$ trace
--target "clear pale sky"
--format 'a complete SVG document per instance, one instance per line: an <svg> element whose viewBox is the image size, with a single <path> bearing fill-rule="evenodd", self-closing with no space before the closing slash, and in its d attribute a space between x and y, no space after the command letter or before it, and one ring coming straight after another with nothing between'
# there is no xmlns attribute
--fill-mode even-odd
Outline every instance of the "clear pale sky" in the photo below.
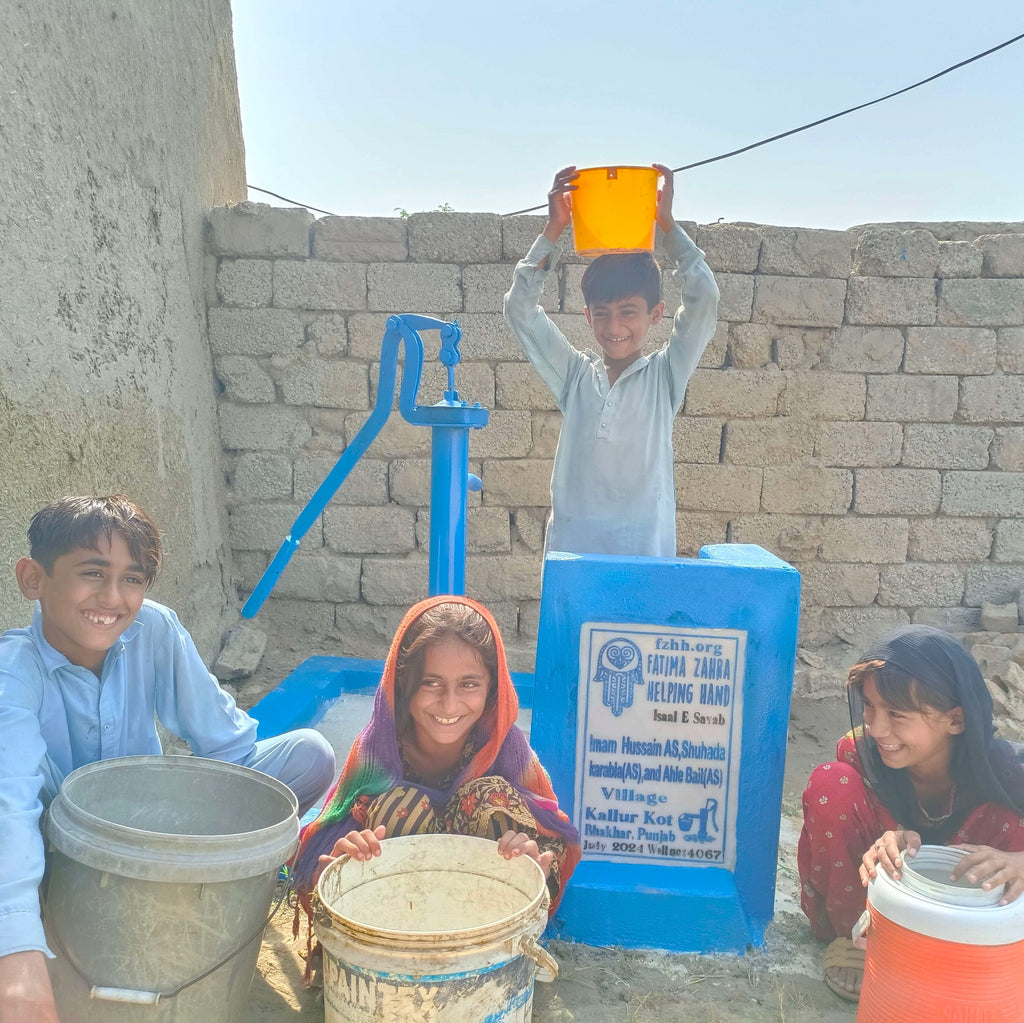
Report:
<svg viewBox="0 0 1024 1023"><path fill-rule="evenodd" d="M558 167L661 162L673 168L728 151L904 87L1024 31L1022 0L863 0L852 4L827 0L547 0L359 0L233 0L234 36L249 183L342 215L390 216L450 204L455 210L505 213L542 202ZM677 176L675 213L678 219L737 221L834 228L891 220L1024 220L1024 44L1023 40L912 92L757 150ZM288 205L251 190L250 199Z"/></svg>

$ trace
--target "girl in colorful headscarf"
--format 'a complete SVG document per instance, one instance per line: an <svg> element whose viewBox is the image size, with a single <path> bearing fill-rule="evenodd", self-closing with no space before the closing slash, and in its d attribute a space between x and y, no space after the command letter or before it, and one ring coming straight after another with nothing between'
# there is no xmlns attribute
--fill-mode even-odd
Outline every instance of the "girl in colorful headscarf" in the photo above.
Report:
<svg viewBox="0 0 1024 1023"><path fill-rule="evenodd" d="M816 937L831 941L824 958L825 981L840 997L858 1001L865 953L851 941L851 932L865 908L865 888L879 868L899 879L903 857L912 858L923 843L957 845L967 851L952 873L954 880L964 875L987 889L1004 885L1003 904L1024 894L1024 771L1009 744L994 737L991 697L976 661L960 643L941 630L915 624L901 628L872 646L849 672L847 688L852 730L837 743L837 761L816 767L803 795L804 824L797 849L802 905Z"/></svg>
<svg viewBox="0 0 1024 1023"><path fill-rule="evenodd" d="M395 836L441 832L493 838L497 853L507 858L524 855L534 859L547 876L552 913L580 856L578 832L559 808L549 778L517 725L518 701L509 673L500 632L491 614L481 605L465 597L449 595L422 600L407 612L393 639L375 699L372 717L353 745L340 778L317 818L304 828L292 870L300 903L310 910L310 895L323 865L343 853L362 860L382 853L382 841Z"/></svg>

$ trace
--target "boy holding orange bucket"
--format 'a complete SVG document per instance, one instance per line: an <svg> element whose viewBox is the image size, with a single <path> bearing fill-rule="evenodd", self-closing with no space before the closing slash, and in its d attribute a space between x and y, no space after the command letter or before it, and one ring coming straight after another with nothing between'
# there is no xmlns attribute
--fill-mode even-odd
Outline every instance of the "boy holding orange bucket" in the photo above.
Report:
<svg viewBox="0 0 1024 1023"><path fill-rule="evenodd" d="M689 379L716 327L719 292L703 255L672 218L673 178L669 168L654 164L664 181L656 197L655 220L665 235L665 248L675 265L674 277L682 296L668 343L655 352L644 355L648 333L664 316L660 268L649 251L617 252L600 256L585 271L582 281L586 316L601 354L575 349L538 304L557 257L557 243L573 215L572 197L579 176L574 166L559 171L548 195L548 220L543 232L515 269L512 285L505 297L504 314L528 358L553 393L564 416L551 479L552 508L544 549L588 553L676 557L672 424Z"/></svg>

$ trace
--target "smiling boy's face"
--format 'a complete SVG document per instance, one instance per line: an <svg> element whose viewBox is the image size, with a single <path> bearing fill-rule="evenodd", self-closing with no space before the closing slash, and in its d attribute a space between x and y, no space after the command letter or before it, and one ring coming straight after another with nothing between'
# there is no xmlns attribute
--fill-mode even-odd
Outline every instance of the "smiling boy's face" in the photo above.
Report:
<svg viewBox="0 0 1024 1023"><path fill-rule="evenodd" d="M605 364L621 370L637 359L642 354L650 328L659 322L663 315L665 306L663 301L649 310L645 298L638 294L606 302L598 302L584 309L587 319L593 330L595 339L604 353Z"/></svg>
<svg viewBox="0 0 1024 1023"><path fill-rule="evenodd" d="M108 651L134 620L142 605L148 584L143 566L133 559L124 539L115 531L109 541L102 533L97 539L95 548L79 547L55 558L51 572L47 573L42 564L31 558L22 558L15 567L19 586L25 598L40 601L43 633L47 641L72 663L98 672Z"/></svg>

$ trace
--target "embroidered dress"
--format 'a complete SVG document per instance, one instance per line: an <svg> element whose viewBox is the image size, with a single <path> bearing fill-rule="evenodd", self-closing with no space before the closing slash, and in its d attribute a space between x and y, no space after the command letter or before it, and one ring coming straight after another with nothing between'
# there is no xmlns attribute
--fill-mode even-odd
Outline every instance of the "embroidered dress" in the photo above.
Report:
<svg viewBox="0 0 1024 1023"><path fill-rule="evenodd" d="M308 909L312 880L320 856L329 853L337 840L351 831L385 825L389 836L435 831L496 837L495 831L518 830L535 837L539 847L556 853L549 881L553 913L564 885L580 857L579 834L559 807L548 776L516 723L518 704L497 625L487 609L469 598L447 595L423 600L408 611L394 637L375 698L372 718L353 744L341 776L318 818L304 828L292 871L300 902ZM407 630L423 612L443 602L469 605L483 617L493 633L497 650L497 698L477 723L453 772L446 778L429 784L417 777L403 756L395 725L396 668L399 650Z"/></svg>

